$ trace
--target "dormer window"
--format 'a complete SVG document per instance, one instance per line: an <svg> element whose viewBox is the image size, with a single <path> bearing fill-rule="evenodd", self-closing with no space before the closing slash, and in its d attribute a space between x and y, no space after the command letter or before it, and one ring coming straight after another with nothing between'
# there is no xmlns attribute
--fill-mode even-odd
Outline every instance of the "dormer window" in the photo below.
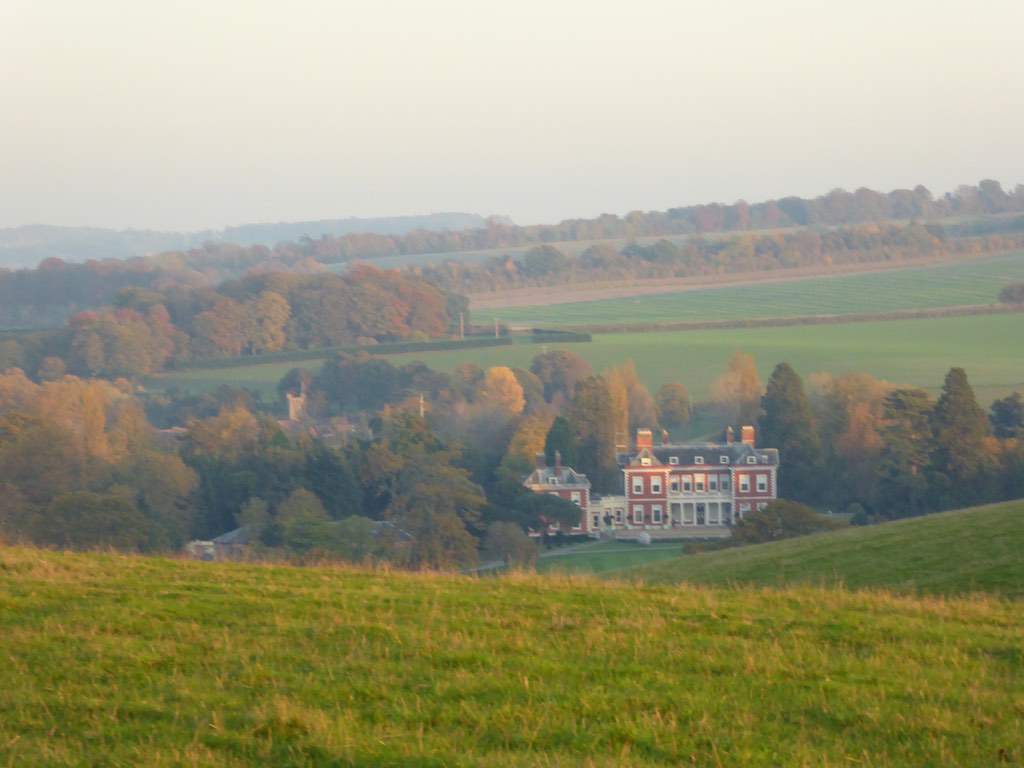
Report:
<svg viewBox="0 0 1024 768"><path fill-rule="evenodd" d="M550 476L548 481L550 485L558 485L558 478L554 476Z"/></svg>
<svg viewBox="0 0 1024 768"><path fill-rule="evenodd" d="M756 464L758 459L754 456L748 456L747 459L747 463L750 464Z"/></svg>
<svg viewBox="0 0 1024 768"><path fill-rule="evenodd" d="M702 456L696 456L694 460L695 464L701 465L704 464L704 457Z"/></svg>
<svg viewBox="0 0 1024 768"><path fill-rule="evenodd" d="M669 464L672 465L677 465L679 464L679 460L677 456L673 456L669 457Z"/></svg>
<svg viewBox="0 0 1024 768"><path fill-rule="evenodd" d="M720 457L720 464L727 465L729 464L729 457L724 455L723 455L721 456Z"/></svg>
<svg viewBox="0 0 1024 768"><path fill-rule="evenodd" d="M651 459L648 457L642 457L640 461L641 466L650 466L651 464Z"/></svg>

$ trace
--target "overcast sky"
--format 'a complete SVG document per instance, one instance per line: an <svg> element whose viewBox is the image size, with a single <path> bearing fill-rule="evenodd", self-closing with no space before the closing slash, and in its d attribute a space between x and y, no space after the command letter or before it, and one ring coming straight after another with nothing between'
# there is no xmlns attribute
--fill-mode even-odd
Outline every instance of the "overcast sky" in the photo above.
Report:
<svg viewBox="0 0 1024 768"><path fill-rule="evenodd" d="M923 183L938 193L988 176L1009 185L1024 181L1024 0L858 0L854 2L605 0L289 0L0 0L0 227L30 223L192 229L248 222L454 211L506 214L523 223L704 202L820 194L836 186L886 189Z"/></svg>

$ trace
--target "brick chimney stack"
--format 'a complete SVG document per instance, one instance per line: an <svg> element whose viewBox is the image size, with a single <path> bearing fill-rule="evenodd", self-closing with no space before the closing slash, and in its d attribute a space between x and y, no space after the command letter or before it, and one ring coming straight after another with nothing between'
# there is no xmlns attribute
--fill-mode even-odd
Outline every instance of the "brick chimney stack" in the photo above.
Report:
<svg viewBox="0 0 1024 768"><path fill-rule="evenodd" d="M743 443L755 448L756 438L755 427L750 425L741 426L741 439Z"/></svg>
<svg viewBox="0 0 1024 768"><path fill-rule="evenodd" d="M654 446L652 430L648 429L638 429L636 433L636 447L637 451L645 449L653 449Z"/></svg>
<svg viewBox="0 0 1024 768"><path fill-rule="evenodd" d="M668 430L663 429L661 433L662 445L666 445L666 446L670 444L670 438Z"/></svg>
<svg viewBox="0 0 1024 768"><path fill-rule="evenodd" d="M726 444L731 445L735 440L735 433L733 427L730 425L725 428L725 440Z"/></svg>

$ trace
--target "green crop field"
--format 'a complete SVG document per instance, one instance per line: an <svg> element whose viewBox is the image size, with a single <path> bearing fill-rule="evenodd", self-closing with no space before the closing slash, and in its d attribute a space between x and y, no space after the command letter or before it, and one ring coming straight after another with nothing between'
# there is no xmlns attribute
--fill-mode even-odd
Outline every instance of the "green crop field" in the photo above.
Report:
<svg viewBox="0 0 1024 768"><path fill-rule="evenodd" d="M922 386L936 393L947 370L954 365L964 367L984 404L1013 390L1024 389L1024 316L1009 314L826 325L691 331L668 331L594 335L593 342L565 347L587 359L599 371L632 358L649 388L674 380L683 382L696 400L707 399L711 384L736 350L750 352L755 358L765 379L777 362L788 361L804 376L818 371L844 372L863 371L895 383ZM176 387L205 392L222 384L250 387L273 399L277 382L294 364L283 363L183 372L153 377L147 384L152 389ZM418 359L435 368L449 371L462 362L472 362L482 366L505 365L528 367L532 357L546 348L540 345L515 345L506 347L394 355L387 358L396 364ZM317 369L319 362L304 363L306 368Z"/></svg>
<svg viewBox="0 0 1024 768"><path fill-rule="evenodd" d="M1024 757L1024 603L989 597L942 599L802 587L778 591L667 586L556 576L468 577L189 562L103 554L75 554L0 547L0 764L14 766L491 766L913 766L1018 764Z"/></svg>
<svg viewBox="0 0 1024 768"><path fill-rule="evenodd" d="M996 303L1000 291L1007 283L1024 280L1024 252L1011 255L965 263L946 264L862 274L802 279L793 281L715 288L613 299L535 306L480 310L478 320L489 320L493 317L513 325L554 326L623 323L650 323L869 313Z"/></svg>
<svg viewBox="0 0 1024 768"><path fill-rule="evenodd" d="M1024 502L1018 501L865 527L859 527L783 541L683 556L636 569L632 574L654 582L687 582L705 584L755 584L759 585L842 584L851 588L882 588L942 594L982 591L1018 598L1024 597Z"/></svg>

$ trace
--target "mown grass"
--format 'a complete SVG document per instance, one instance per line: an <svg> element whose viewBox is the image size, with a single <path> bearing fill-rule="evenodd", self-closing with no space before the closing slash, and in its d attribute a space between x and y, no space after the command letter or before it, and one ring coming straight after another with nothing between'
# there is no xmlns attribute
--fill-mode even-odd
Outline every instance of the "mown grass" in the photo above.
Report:
<svg viewBox="0 0 1024 768"><path fill-rule="evenodd" d="M1024 611L1021 603L984 597L952 600L804 588L779 591L660 587L568 577L520 576L486 578L196 563L111 555L53 553L0 548L0 765L64 766L408 766L987 765L1024 760Z"/></svg>
<svg viewBox="0 0 1024 768"><path fill-rule="evenodd" d="M753 354L765 379L778 361L789 361L803 376L818 371L863 371L895 383L921 386L937 393L950 366L964 366L983 404L1016 389L1024 389L1024 322L1020 315L991 315L829 325L742 329L657 332L594 335L592 343L565 346L586 359L599 371L632 358L644 382L653 389L668 381L682 381L696 400L708 398L712 381L724 370L733 352L740 350ZM295 364L271 364L210 371L192 371L155 377L148 383L151 388L179 387L194 391L208 391L222 384L251 387L272 401L278 380ZM558 345L516 345L508 347L388 356L395 365L418 359L437 369L450 371L465 361L483 366L504 365L527 367L535 354ZM311 361L302 365L315 371L321 363Z"/></svg>
<svg viewBox="0 0 1024 768"><path fill-rule="evenodd" d="M483 314L512 324L553 326L613 323L649 323L852 314L973 305L994 304L1002 287L1011 282L1024 280L1024 252L978 261L935 265L872 273L811 278L785 282L715 288L613 299L485 310Z"/></svg>
<svg viewBox="0 0 1024 768"><path fill-rule="evenodd" d="M675 559L682 554L682 545L678 542L657 542L650 546L642 546L634 542L618 541L595 541L558 549L547 550L537 561L537 570L543 573L552 572L565 574L578 573L604 575L616 573L641 565Z"/></svg>
<svg viewBox="0 0 1024 768"><path fill-rule="evenodd" d="M795 539L684 556L637 568L632 574L654 583L683 582L712 585L739 584L782 586L798 584L829 585L841 584L851 588L884 588L902 591L947 595L980 591L1016 598L1024 598L1024 500L863 527L857 527Z"/></svg>

